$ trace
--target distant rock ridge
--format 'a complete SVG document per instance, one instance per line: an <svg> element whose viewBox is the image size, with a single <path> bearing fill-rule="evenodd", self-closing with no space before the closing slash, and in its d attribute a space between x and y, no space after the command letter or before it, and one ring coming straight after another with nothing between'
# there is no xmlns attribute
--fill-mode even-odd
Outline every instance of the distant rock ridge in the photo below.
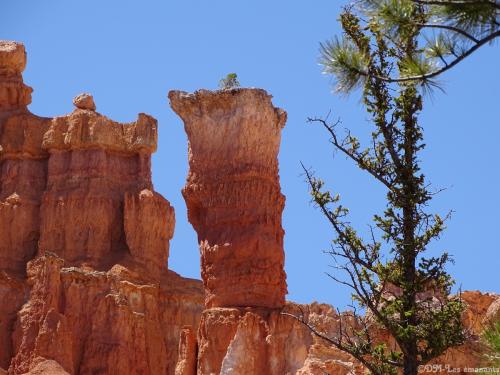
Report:
<svg viewBox="0 0 500 375"><path fill-rule="evenodd" d="M342 317L328 304L301 305L284 301L287 292L281 217L285 202L279 183L278 154L286 112L273 106L269 93L260 89L200 90L192 94L179 91L169 92L172 108L182 118L188 137L189 172L183 192L190 220L199 237L203 282L185 278L168 269L169 243L174 234L175 214L169 202L153 189L151 174L151 154L157 150L157 120L143 113L133 123L118 123L100 114L91 93L83 93L74 98L75 109L67 115L50 118L36 116L28 111L32 89L23 83L22 74L27 62L23 44L0 40L0 375L154 374L179 375L285 375L364 374L365 368L351 357L325 344L295 319L282 312L303 316L309 323L328 334L334 334ZM465 291L462 296L469 306L462 319L475 335L464 347L450 350L435 363L453 363L456 367L479 366L477 335L485 319L499 313L499 295ZM380 340L392 341L381 331Z"/></svg>

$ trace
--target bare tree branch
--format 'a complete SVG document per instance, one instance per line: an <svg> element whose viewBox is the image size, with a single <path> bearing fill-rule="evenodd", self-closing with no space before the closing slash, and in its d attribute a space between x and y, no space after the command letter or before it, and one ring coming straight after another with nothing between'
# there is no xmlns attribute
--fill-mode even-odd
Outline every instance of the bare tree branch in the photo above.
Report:
<svg viewBox="0 0 500 375"><path fill-rule="evenodd" d="M424 28L431 28L448 30L462 35L469 39L475 43L479 43L481 41L470 34L460 28L449 25L439 24L425 24L417 23L414 25Z"/></svg>
<svg viewBox="0 0 500 375"><path fill-rule="evenodd" d="M451 6L457 6L480 5L489 5L497 9L500 9L500 5L493 1L485 0L429 0L411 0L417 4L426 5Z"/></svg>
<svg viewBox="0 0 500 375"><path fill-rule="evenodd" d="M341 142L338 141L337 135L334 130L333 126L328 124L325 119L317 118L308 118L307 122L317 122L321 123L326 130L330 133L331 137L331 141L334 146L347 156L361 166L364 165L363 160L356 155L351 152L343 146ZM389 189L391 189L391 185L389 181L386 180L383 176L372 169L365 166L363 168L384 185Z"/></svg>
<svg viewBox="0 0 500 375"><path fill-rule="evenodd" d="M485 37L481 39L475 44L465 52L461 54L455 59L447 65L442 68L435 71L434 72L421 75L412 76L396 78L386 77L377 75L373 75L367 72L359 70L356 70L357 73L361 75L366 77L370 77L386 82L394 83L399 82L422 81L429 80L450 69L459 63L474 52L484 45L494 40L495 38L500 37L500 30L496 30L498 31L492 33Z"/></svg>

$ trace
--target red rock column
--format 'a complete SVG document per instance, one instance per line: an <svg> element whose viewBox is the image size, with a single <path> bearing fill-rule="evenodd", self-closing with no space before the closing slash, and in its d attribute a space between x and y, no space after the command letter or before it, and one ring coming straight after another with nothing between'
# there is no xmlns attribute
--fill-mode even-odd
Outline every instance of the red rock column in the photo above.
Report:
<svg viewBox="0 0 500 375"><path fill-rule="evenodd" d="M39 234L39 209L41 196L45 188L48 153L41 149L41 141L49 120L32 115L26 108L31 102L31 95L32 89L23 83L22 73L26 65L26 53L23 45L16 42L0 41L0 269L11 271L17 274L24 274L26 263L35 255Z"/></svg>
<svg viewBox="0 0 500 375"><path fill-rule="evenodd" d="M22 76L27 60L24 46L20 43L9 41L0 41L0 368L8 368L13 352L11 336L17 312L25 298L25 285L23 281L27 262L35 256L39 234L39 210L41 198L46 183L47 155L41 148L41 140L46 129L48 119L41 118L30 113L27 108L31 101L31 88L24 84Z"/></svg>
<svg viewBox="0 0 500 375"><path fill-rule="evenodd" d="M280 191L277 156L279 149L282 129L286 120L286 112L273 106L270 95L260 89L234 89L211 92L203 89L192 94L176 91L168 93L173 110L183 119L189 142L189 172L183 193L188 209L189 220L197 232L201 251L202 274L206 295L206 307L233 307L242 306L276 308L283 306L286 292L286 276L284 271L283 230L281 224L281 217L285 199Z"/></svg>

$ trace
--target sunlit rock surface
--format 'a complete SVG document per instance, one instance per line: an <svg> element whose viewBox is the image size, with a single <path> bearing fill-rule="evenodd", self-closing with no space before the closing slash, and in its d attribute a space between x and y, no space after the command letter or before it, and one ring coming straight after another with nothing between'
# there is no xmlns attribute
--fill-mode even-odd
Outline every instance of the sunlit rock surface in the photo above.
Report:
<svg viewBox="0 0 500 375"><path fill-rule="evenodd" d="M74 99L75 109L71 114L54 118L40 118L26 110L31 100L31 89L24 84L21 74L26 64L26 54L22 44L2 41L0 45L0 301L0 367L14 374L173 374L177 360L179 336L183 326L198 326L204 298L201 282L184 278L167 269L169 242L173 235L175 223L174 211L167 200L154 191L151 179L151 153L157 149L157 121L148 115L140 114L136 122L125 124L118 123L98 113L91 94L81 94Z"/></svg>

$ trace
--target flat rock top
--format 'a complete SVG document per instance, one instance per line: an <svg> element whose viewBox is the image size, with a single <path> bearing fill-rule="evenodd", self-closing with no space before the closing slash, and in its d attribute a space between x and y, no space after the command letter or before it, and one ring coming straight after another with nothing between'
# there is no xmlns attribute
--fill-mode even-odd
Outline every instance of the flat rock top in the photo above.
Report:
<svg viewBox="0 0 500 375"><path fill-rule="evenodd" d="M274 107L272 100L272 95L268 94L265 90L257 88L233 88L231 89L223 89L214 91L203 89L190 93L177 90L171 90L168 94L171 107L185 122L190 118L194 118L198 119L203 116L214 117L220 117L227 119L229 114L241 113L239 114L247 113L249 118L257 116L261 118L268 116L275 116L277 125L280 128L284 127L287 117L285 111L279 108Z"/></svg>
<svg viewBox="0 0 500 375"><path fill-rule="evenodd" d="M18 42L2 40L0 40L0 74L9 74L7 73L20 74L25 69L26 63L26 52L23 44Z"/></svg>
<svg viewBox="0 0 500 375"><path fill-rule="evenodd" d="M171 90L168 94L169 99L173 105L179 102L188 102L192 103L201 102L215 102L234 101L239 99L254 100L258 99L271 102L272 96L262 89L256 88L233 88L231 89L223 89L214 91L203 89L198 90L193 93L189 93L178 90Z"/></svg>

